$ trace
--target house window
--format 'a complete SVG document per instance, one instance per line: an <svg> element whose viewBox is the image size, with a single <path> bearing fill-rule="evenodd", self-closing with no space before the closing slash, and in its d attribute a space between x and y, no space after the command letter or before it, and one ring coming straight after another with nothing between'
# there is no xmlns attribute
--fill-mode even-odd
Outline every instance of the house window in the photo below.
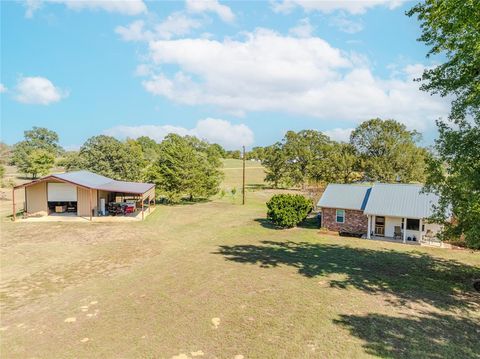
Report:
<svg viewBox="0 0 480 359"><path fill-rule="evenodd" d="M413 230L418 231L420 227L420 223L419 219L407 219L407 230Z"/></svg>
<svg viewBox="0 0 480 359"><path fill-rule="evenodd" d="M336 212L336 222L339 223L344 223L345 221L345 210L341 209L337 209Z"/></svg>

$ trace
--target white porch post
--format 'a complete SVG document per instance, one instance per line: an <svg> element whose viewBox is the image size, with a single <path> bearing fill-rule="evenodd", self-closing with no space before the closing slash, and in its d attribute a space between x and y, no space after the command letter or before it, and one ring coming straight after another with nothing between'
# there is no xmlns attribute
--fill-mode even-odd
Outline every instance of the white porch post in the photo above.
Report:
<svg viewBox="0 0 480 359"><path fill-rule="evenodd" d="M371 216L369 215L367 215L368 224L367 226L368 230L367 235L367 239L370 239L371 237Z"/></svg>
<svg viewBox="0 0 480 359"><path fill-rule="evenodd" d="M376 230L375 226L376 220L376 216L374 215L372 216L371 217L371 229L373 232L374 237L376 234Z"/></svg>
<svg viewBox="0 0 480 359"><path fill-rule="evenodd" d="M406 236L407 222L407 218L404 218L403 239L403 243L406 243Z"/></svg>
<svg viewBox="0 0 480 359"><path fill-rule="evenodd" d="M422 220L422 218L420 218L419 221L419 226L420 238L417 239L418 242L421 242L423 238Z"/></svg>

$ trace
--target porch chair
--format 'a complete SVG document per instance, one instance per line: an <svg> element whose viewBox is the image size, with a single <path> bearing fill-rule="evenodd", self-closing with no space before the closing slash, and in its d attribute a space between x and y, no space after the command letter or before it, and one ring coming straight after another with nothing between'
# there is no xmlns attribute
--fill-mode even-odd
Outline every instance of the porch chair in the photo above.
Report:
<svg viewBox="0 0 480 359"><path fill-rule="evenodd" d="M396 239L400 239L401 241L402 237L402 231L400 226L395 226L394 229L394 233L393 238Z"/></svg>

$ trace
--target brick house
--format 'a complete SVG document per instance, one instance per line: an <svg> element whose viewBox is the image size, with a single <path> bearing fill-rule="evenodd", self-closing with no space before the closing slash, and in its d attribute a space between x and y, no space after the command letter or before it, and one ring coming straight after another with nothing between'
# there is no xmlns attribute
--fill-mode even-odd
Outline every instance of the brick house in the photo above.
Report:
<svg viewBox="0 0 480 359"><path fill-rule="evenodd" d="M317 205L320 209L321 227L336 232L362 235L368 238L375 237L384 237L406 241L419 242L436 236L441 226L427 220L432 214L434 205L438 203L438 195L422 192L423 186L418 184L387 184L377 183L372 185L354 184L329 184L324 192Z"/></svg>
<svg viewBox="0 0 480 359"><path fill-rule="evenodd" d="M364 213L365 205L371 190L371 186L360 185L329 184L322 196L318 204L321 209L321 226L333 231L355 233L367 233L368 222L367 217Z"/></svg>

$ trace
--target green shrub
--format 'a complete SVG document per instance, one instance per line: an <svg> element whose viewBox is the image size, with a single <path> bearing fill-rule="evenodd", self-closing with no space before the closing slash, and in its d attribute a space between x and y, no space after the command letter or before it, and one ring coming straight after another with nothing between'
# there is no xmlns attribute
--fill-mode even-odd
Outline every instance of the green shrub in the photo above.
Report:
<svg viewBox="0 0 480 359"><path fill-rule="evenodd" d="M312 210L313 208L312 202L308 199L301 195L285 194L279 194L273 196L267 203L268 212L267 213L267 218L272 221L276 225L285 228L289 228L294 227L303 221Z"/></svg>

